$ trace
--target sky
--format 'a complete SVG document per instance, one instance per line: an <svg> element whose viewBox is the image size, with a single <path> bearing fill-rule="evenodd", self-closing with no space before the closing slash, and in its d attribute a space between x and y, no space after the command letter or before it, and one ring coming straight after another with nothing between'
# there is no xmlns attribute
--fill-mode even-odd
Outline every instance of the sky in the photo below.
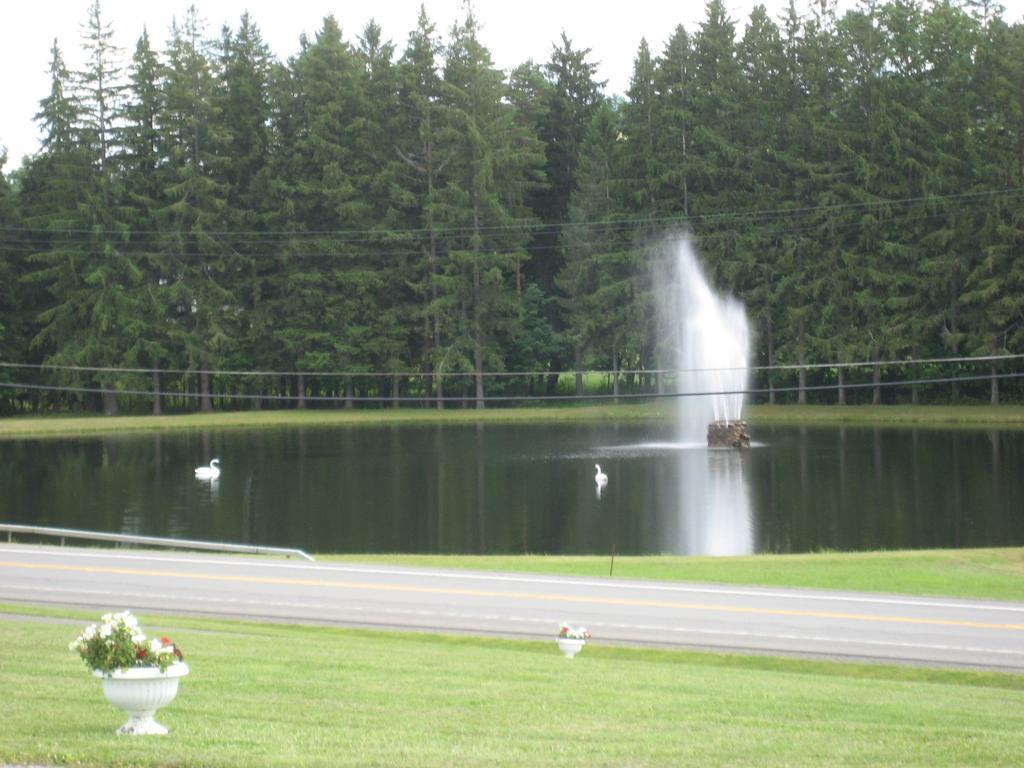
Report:
<svg viewBox="0 0 1024 768"><path fill-rule="evenodd" d="M675 2L668 0L627 0L621 3L596 0L474 0L474 11L482 26L481 37L498 67L507 70L530 59L544 64L564 30L576 49L592 49L588 60L598 65L598 79L607 81L606 94L625 92L640 42L644 38L657 56L678 24L694 31L704 17L705 1ZM464 0L382 0L347 3L336 0L172 0L163 3L144 0L101 0L102 17L110 23L125 64L145 27L156 50L163 50L174 17L182 19L193 2L206 23L209 36L216 37L225 22L235 29L242 13L248 10L274 55L283 61L298 51L301 33L313 38L325 15L334 14L347 40L354 43L370 17L377 21L400 55L415 24L421 4L445 39L453 23L465 19ZM91 0L14 0L5 6L0 35L0 147L7 148L8 160L2 170L9 173L20 165L22 157L38 150L39 130L33 119L49 89L50 50L56 37L68 68L82 67L82 34ZM726 6L739 31L756 2L745 0L726 0ZM1021 20L1024 0L1003 0L1007 21ZM762 0L775 20L780 19L787 0ZM854 0L840 0L840 9L855 6ZM797 9L808 8L809 0L798 0Z"/></svg>

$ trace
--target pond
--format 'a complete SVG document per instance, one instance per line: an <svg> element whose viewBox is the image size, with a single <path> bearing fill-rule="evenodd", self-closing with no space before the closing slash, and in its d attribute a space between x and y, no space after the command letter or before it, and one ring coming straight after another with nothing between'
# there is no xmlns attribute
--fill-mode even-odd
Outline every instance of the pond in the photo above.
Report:
<svg viewBox="0 0 1024 768"><path fill-rule="evenodd" d="M301 548L311 552L608 554L704 554L715 555L1024 545L1024 431L830 427L753 427L750 450L717 450L675 442L672 425L603 424L526 426L490 424L212 431L0 442L0 522ZM196 479L192 469L219 456L224 471L216 481ZM600 494L593 478L598 463L610 479Z"/></svg>

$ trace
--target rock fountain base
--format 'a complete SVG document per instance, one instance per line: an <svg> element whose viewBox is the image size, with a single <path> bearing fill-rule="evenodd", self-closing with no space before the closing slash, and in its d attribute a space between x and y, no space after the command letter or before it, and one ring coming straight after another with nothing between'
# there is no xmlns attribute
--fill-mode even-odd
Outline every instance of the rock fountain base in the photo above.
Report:
<svg viewBox="0 0 1024 768"><path fill-rule="evenodd" d="M735 421L729 422L715 421L708 424L707 441L709 447L747 448L751 445L746 421Z"/></svg>

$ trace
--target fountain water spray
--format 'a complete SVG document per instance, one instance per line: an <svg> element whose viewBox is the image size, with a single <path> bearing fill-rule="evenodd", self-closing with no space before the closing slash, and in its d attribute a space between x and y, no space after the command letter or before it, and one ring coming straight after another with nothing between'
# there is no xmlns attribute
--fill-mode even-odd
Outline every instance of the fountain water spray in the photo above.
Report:
<svg viewBox="0 0 1024 768"><path fill-rule="evenodd" d="M668 266L670 273L665 281L660 315L667 346L667 357L679 372L677 383L679 397L681 440L688 443L706 440L713 445L750 445L742 418L744 394L748 382L750 334L743 304L731 297L717 295L708 283L689 239L684 237L673 242Z"/></svg>

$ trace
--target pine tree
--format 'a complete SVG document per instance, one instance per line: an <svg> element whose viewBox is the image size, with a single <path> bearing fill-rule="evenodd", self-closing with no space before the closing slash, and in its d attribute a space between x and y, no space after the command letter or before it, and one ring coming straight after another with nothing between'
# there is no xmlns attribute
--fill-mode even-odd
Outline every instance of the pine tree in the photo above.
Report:
<svg viewBox="0 0 1024 768"><path fill-rule="evenodd" d="M576 177L580 148L595 113L601 102L605 82L596 80L597 64L591 61L591 49L575 49L571 40L564 31L558 43L553 43L550 58L542 67L547 87L537 88L537 136L544 143L546 184L539 188L529 201L532 209L545 226L534 239L531 247L543 257L532 260L528 276L547 294L554 292L554 278L561 269L563 258L557 247L558 227L566 220L571 196L578 186Z"/></svg>
<svg viewBox="0 0 1024 768"><path fill-rule="evenodd" d="M929 125L919 111L923 102L924 62L920 55L920 32L922 17L916 2L895 1L883 5L875 15L869 12L865 34L882 42L859 45L867 66L874 70L865 79L870 101L863 107L870 136L854 163L867 172L858 180L871 198L887 203L870 207L873 215L863 217L870 235L862 246L866 263L864 286L857 296L866 329L875 342L868 354L890 358L909 352L913 345L913 320L918 314L916 289L920 282L915 273L921 255L920 244L923 234L918 213L923 192L928 165ZM880 402L880 390L874 389L874 402ZM888 201L905 201L892 206Z"/></svg>
<svg viewBox="0 0 1024 768"><path fill-rule="evenodd" d="M844 183L848 176L840 160L840 123L835 105L842 95L839 77L843 53L836 40L835 2L826 2L801 26L791 4L784 31L788 78L784 101L786 109L782 122L783 142L792 149L782 154L796 207L811 210L811 216L796 218L783 234L778 247L777 273L781 276L774 298L776 305L784 308L773 329L774 350L768 356L770 363L803 365L820 356L841 360L848 359L848 335L855 326L849 313L850 299L848 277L833 207L845 201ZM807 403L807 371L802 367L798 373L798 403Z"/></svg>
<svg viewBox="0 0 1024 768"><path fill-rule="evenodd" d="M444 405L444 374L435 369L435 362L441 359L442 338L447 332L439 289L441 277L441 235L438 217L439 197L448 167L456 155L457 134L450 122L451 113L441 99L442 83L438 62L443 49L434 27L421 6L416 29L410 34L406 49L398 65L398 123L394 151L402 162L398 184L403 193L401 200L403 221L418 234L412 246L416 252L408 282L420 309L411 315L421 330L410 342L414 360L425 372L434 372L434 391L438 409Z"/></svg>
<svg viewBox="0 0 1024 768"><path fill-rule="evenodd" d="M10 362L27 362L26 355L28 347L28 319L26 315L27 302L24 290L19 285L26 268L24 248L19 241L24 240L24 231L21 227L11 186L3 171L7 158L6 150L0 146L0 359ZM13 391L7 391L0 403L0 413L7 412L14 403ZM12 369L2 369L0 373L0 381L10 382L23 379Z"/></svg>
<svg viewBox="0 0 1024 768"><path fill-rule="evenodd" d="M921 36L922 52L930 66L927 76L928 87L923 97L922 111L925 124L930 127L930 155L925 180L929 228L921 238L923 253L918 266L916 291L922 302L915 324L915 357L921 357L927 349L941 355L960 353L964 343L959 300L965 282L971 254L976 252L975 222L976 212L973 207L964 205L960 195L975 188L978 145L974 128L975 53L978 47L980 30L977 22L963 10L949 3L935 5L925 18ZM916 387L912 392L916 402L918 394Z"/></svg>
<svg viewBox="0 0 1024 768"><path fill-rule="evenodd" d="M726 226L736 228L736 257L731 281L734 293L743 297L753 326L759 329L764 352L759 362L772 366L777 331L781 318L778 297L785 278L778 262L784 235L783 218L772 213L797 206L792 184L787 184L787 175L796 173L790 134L787 124L791 111L798 109L800 93L795 84L798 74L792 59L787 56L787 44L795 47L796 26L787 29L787 41L760 5L752 13L737 51L737 59L742 75L740 98L742 107L736 121L738 144L746 150L739 156L743 176L748 179L746 192L739 190L738 199L745 200L739 210L748 212L744 218L725 218Z"/></svg>
<svg viewBox="0 0 1024 768"><path fill-rule="evenodd" d="M34 268L26 279L46 289L52 301L38 313L38 331L32 342L52 365L114 368L122 365L133 335L137 296L134 289L142 277L126 245L127 229L116 218L110 177L106 175L95 123L90 123L88 115L98 114L94 91L78 96L67 89L72 80L55 42L52 52L50 95L42 101L38 118L45 133L42 152L27 166L22 198L29 225L47 231L46 244L30 256ZM103 410L110 415L118 411L115 392L123 380L116 371L97 371L94 381L102 391ZM67 383L87 383L72 375L62 377Z"/></svg>
<svg viewBox="0 0 1024 768"><path fill-rule="evenodd" d="M155 414L163 413L163 383L158 369L171 362L171 347L166 320L171 310L164 301L162 281L169 278L159 247L159 221L157 212L163 206L161 185L158 170L161 164L161 147L158 122L162 106L159 59L151 47L148 34L145 29L137 42L128 71L128 83L125 100L115 117L117 128L115 142L120 148L117 164L122 175L121 194L121 211L130 233L127 246L141 271L139 313L135 319L139 328L125 354L126 365L151 369L152 409Z"/></svg>
<svg viewBox="0 0 1024 768"><path fill-rule="evenodd" d="M974 355L991 355L1019 352L1024 344L1024 215L1021 211L1020 196L1024 187L1024 54L1021 47L1024 42L1024 27L1009 28L998 15L986 24L977 54L977 81L980 95L975 124L979 160L977 169L984 188L1003 192L993 197L980 215L977 249L969 264L969 271L960 301L966 316L968 352ZM1000 402L999 378L993 364L989 400L994 405Z"/></svg>
<svg viewBox="0 0 1024 768"><path fill-rule="evenodd" d="M655 187L656 180L662 176L660 165L661 158L656 151L658 133L656 122L657 99L654 62L646 39L641 39L633 66L633 71L621 113L622 131L624 140L622 158L629 209L637 220L650 220L657 216L659 204ZM651 230L650 224L640 226L639 237L646 236Z"/></svg>
<svg viewBox="0 0 1024 768"><path fill-rule="evenodd" d="M367 319L365 311L367 203L358 186L359 159L356 154L365 115L363 84L359 63L335 18L328 16L312 44L304 42L301 53L291 61L289 90L293 97L288 142L281 148L279 190L289 207L288 238L282 250L269 303L273 317L287 317L287 322L277 324L271 335L286 365L294 370L313 372L366 369L361 346L367 339ZM300 376L295 384L300 407L304 407L306 380ZM345 381L346 393L351 394L351 381Z"/></svg>
<svg viewBox="0 0 1024 768"><path fill-rule="evenodd" d="M122 80L123 74L119 59L121 51L112 44L113 34L112 25L104 20L99 0L94 0L88 11L88 19L83 36L83 47L87 56L87 68L77 74L77 85L82 94L83 118L83 131L85 136L95 143L93 151L97 157L104 184L113 175L111 166L117 150L115 121L119 100L124 87ZM105 194L107 205L113 205L109 189Z"/></svg>
<svg viewBox="0 0 1024 768"><path fill-rule="evenodd" d="M625 145L620 116L610 102L599 105L581 148L578 170L578 189L572 195L568 221L562 232L562 246L566 254L566 262L557 280L563 296L567 338L573 347L577 394L582 394L582 370L591 364L618 370L619 351L625 343L624 329L629 320L629 298L633 268L632 228L624 219L627 208L622 182ZM619 378L613 375L613 393L618 394Z"/></svg>
<svg viewBox="0 0 1024 768"><path fill-rule="evenodd" d="M407 339L416 332L410 308L414 302L407 288L413 269L408 257L414 236L402 227L406 223L403 214L405 203L401 181L404 163L395 150L401 131L401 117L398 105L399 75L394 58L394 45L383 38L382 29L372 20L364 27L355 55L361 67L365 93L363 123L358 136L357 184L368 207L366 214L367 237L362 293L364 300L363 315L368 332L361 351L363 365L369 370L388 372L392 405L398 407L400 392L400 378L397 374L409 367L406 361Z"/></svg>
<svg viewBox="0 0 1024 768"><path fill-rule="evenodd" d="M691 216L692 166L695 162L692 151L693 137L696 129L695 104L696 93L692 44L692 39L683 26L679 24L674 31L663 54L656 62L655 83L659 113L658 129L656 133L656 151L662 160L660 174L657 180L656 198L660 203L659 208L667 214L678 216L683 223Z"/></svg>
<svg viewBox="0 0 1024 768"><path fill-rule="evenodd" d="M711 0L706 7L706 17L693 41L694 95L693 106L696 127L692 141L693 175L696 186L692 194L695 214L703 216L744 209L742 191L748 188L748 180L742 176L742 159L737 130L742 123L739 99L741 84L740 69L736 53L735 24L728 16L722 0ZM713 274L720 269L716 261L732 257L727 251L734 245L715 231L711 239L702 236L702 248L708 257Z"/></svg>
<svg viewBox="0 0 1024 768"><path fill-rule="evenodd" d="M229 367L241 369L248 367L274 368L273 348L265 342L274 320L264 305L266 284L273 279L274 252L279 240L272 229L276 216L271 203L271 108L270 99L273 59L257 25L248 13L243 13L236 30L223 28L220 42L219 86L216 90L217 109L222 118L226 156L219 178L227 192L223 218L225 228L236 234L225 237L225 245L229 250L225 287L232 292L240 311L240 323L226 361ZM258 387L262 381L245 379L247 388Z"/></svg>
<svg viewBox="0 0 1024 768"><path fill-rule="evenodd" d="M204 23L193 6L187 14L183 26L173 24L162 85L163 96L159 121L162 163L159 174L162 207L158 212L161 228L161 257L166 277L161 279L161 303L171 308L169 336L189 369L199 371L200 408L205 411L212 410L211 370L221 366L237 332L236 300L229 287L234 276L230 274L229 247L223 240L228 189L223 179L225 174L227 138L218 106L217 79L209 41L205 38Z"/></svg>
<svg viewBox="0 0 1024 768"><path fill-rule="evenodd" d="M519 315L514 280L516 266L526 261L529 230L525 197L542 178L543 155L537 138L518 121L501 72L493 67L489 52L479 40L477 23L471 11L463 24L455 26L444 72L444 98L452 111L455 126L461 132L461 148L452 161L450 180L442 192L439 218L451 232L448 238L439 300L454 319L455 336L449 337L442 353L473 372L476 408L484 407L484 370L501 370L504 364L498 336L510 333Z"/></svg>

